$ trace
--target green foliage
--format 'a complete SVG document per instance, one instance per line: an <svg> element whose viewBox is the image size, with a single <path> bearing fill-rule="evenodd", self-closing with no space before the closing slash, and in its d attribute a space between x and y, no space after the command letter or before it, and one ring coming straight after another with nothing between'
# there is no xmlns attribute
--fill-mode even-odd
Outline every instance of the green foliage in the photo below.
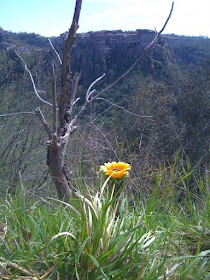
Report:
<svg viewBox="0 0 210 280"><path fill-rule="evenodd" d="M40 279L80 279L149 279L208 279L209 232L209 194L205 186L199 196L194 196L186 189L186 196L181 203L177 203L177 183L186 181L192 172L190 168L187 173L180 176L177 168L178 154L169 169L161 168L154 174L156 185L151 196L145 198L135 195L135 199L125 196L128 182L124 182L124 191L107 179L104 183L101 178L97 191L93 187L81 186L82 190L86 188L86 195L78 192L74 200L68 203L51 198L34 201L25 197L24 192L13 197L8 197L1 205L0 209L1 231L0 256L1 268L12 277L17 277L21 275L26 275ZM205 182L201 177L199 182L200 190ZM164 182L169 184L163 186Z"/></svg>
<svg viewBox="0 0 210 280"><path fill-rule="evenodd" d="M176 113L176 118L177 128L180 132L182 128L184 128L180 138L185 151L190 156L193 161L198 161L202 156L206 157L206 161L208 161L209 141L209 133L210 129L209 116L210 106L209 83L209 67L206 61L206 63L199 64L195 67L192 63L189 67L189 72L182 84L180 92L177 96Z"/></svg>
<svg viewBox="0 0 210 280"><path fill-rule="evenodd" d="M169 127L173 121L172 114L172 107L175 103L173 95L167 85L162 82L156 82L150 77L140 82L138 74L132 82L132 86L134 91L132 97L130 104L128 108L130 112L134 113L143 117L136 117L136 115L128 114L121 114L121 123L124 118L123 132L123 136L130 142L136 139L136 145L132 148L138 149L140 139L142 143L141 149L146 152L149 148L152 156L160 159L162 155L167 154L167 149L177 149L176 145L173 145L173 133L169 132Z"/></svg>

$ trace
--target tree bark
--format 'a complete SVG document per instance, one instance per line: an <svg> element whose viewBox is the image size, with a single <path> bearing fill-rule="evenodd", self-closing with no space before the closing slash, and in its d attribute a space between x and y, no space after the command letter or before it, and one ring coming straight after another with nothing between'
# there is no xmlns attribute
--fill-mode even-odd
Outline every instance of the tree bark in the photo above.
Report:
<svg viewBox="0 0 210 280"><path fill-rule="evenodd" d="M69 200L73 197L73 192L66 169L64 161L65 154L63 152L61 147L56 147L52 144L48 145L47 162L49 169L51 177L55 185L59 199L65 200Z"/></svg>
<svg viewBox="0 0 210 280"><path fill-rule="evenodd" d="M66 148L69 141L70 135L75 131L74 122L71 121L71 115L79 80L80 78L80 74L71 75L70 62L70 57L73 44L76 38L76 32L78 28L78 25L82 2L82 0L77 0L75 6L75 10L71 26L68 33L67 37L64 41L64 52L62 64L61 85L61 90L59 98L59 105L57 108L56 99L56 89L54 71L52 77L52 88L53 122L53 131L49 134L47 161L51 177L55 185L59 199L66 200L70 200L74 193L73 189L71 185L66 167L64 162L65 158ZM57 120L57 111L58 109L58 116L59 120ZM59 122L57 128L57 121Z"/></svg>

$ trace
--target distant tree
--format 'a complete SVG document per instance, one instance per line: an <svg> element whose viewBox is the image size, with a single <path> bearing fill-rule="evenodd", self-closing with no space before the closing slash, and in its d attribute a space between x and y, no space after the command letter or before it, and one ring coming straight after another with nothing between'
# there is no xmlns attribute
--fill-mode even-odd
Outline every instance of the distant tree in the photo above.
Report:
<svg viewBox="0 0 210 280"><path fill-rule="evenodd" d="M167 19L162 29L157 33L152 41L143 49L142 49L138 58L130 68L121 76L111 84L99 92L93 89L96 83L103 78L105 74L98 78L91 84L87 90L84 103L78 113L74 115L74 107L77 101L76 96L78 85L81 75L81 73L72 73L70 67L71 63L70 55L76 36L76 32L78 28L78 24L81 10L82 0L77 0L75 6L75 10L71 26L66 38L64 40L64 51L62 61L59 55L51 44L61 64L61 87L60 94L57 94L56 85L56 81L54 69L52 75L52 103L46 101L41 98L37 89L31 73L23 59L17 54L24 64L26 70L29 74L32 82L35 94L39 100L49 106L51 106L53 114L52 127L50 127L40 108L38 108L31 112L23 112L0 115L4 117L24 114L28 114L38 116L44 128L48 135L47 146L47 162L51 176L56 188L57 192L59 198L69 200L73 195L73 189L70 182L70 176L65 164L65 156L68 143L71 136L76 130L78 120L89 105L106 91L110 90L114 86L132 71L132 70L141 60L147 51L154 46L157 39L158 39L165 28L172 14L174 2L172 4L171 10Z"/></svg>
<svg viewBox="0 0 210 280"><path fill-rule="evenodd" d="M180 141L187 155L195 162L199 161L203 156L207 162L207 157L209 152L210 130L209 111L210 113L210 96L209 92L210 84L209 76L210 72L208 61L207 62L195 65L189 65L189 71L185 78L182 82L180 92L177 97L176 112L176 124L178 131L183 131L180 135Z"/></svg>
<svg viewBox="0 0 210 280"><path fill-rule="evenodd" d="M134 113L149 117L140 119L135 117L135 115L128 115L124 122L122 135L125 135L128 143L133 142L132 148L137 153L142 155L142 158L148 157L156 159L161 159L168 155L173 153L172 149L177 149L173 139L177 138L174 134L172 125L173 115L172 111L173 107L176 103L173 94L168 85L162 81L157 82L150 76L140 82L139 74L136 76L132 83L132 99L129 105L128 109Z"/></svg>

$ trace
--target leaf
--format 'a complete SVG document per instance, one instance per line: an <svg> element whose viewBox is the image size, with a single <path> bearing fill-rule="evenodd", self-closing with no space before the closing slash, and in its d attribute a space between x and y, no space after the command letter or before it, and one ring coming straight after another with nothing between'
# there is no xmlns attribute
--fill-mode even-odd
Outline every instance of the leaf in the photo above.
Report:
<svg viewBox="0 0 210 280"><path fill-rule="evenodd" d="M49 242L48 245L50 245L51 244L53 240L57 239L59 236L67 235L72 237L72 238L76 239L76 237L72 234L68 232L61 232L63 233L59 233L52 237Z"/></svg>
<svg viewBox="0 0 210 280"><path fill-rule="evenodd" d="M94 256L93 256L89 254L88 255L91 259L96 267L97 268L99 269L105 278L107 280L108 280L107 276L105 274L100 265Z"/></svg>

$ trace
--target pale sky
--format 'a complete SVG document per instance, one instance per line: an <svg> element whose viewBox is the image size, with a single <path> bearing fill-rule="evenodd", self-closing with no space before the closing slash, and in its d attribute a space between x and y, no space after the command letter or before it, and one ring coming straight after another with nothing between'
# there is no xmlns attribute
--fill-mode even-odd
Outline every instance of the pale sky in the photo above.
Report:
<svg viewBox="0 0 210 280"><path fill-rule="evenodd" d="M115 30L119 29L123 30L150 29L160 29L164 23L170 11L172 0L83 0L78 32L83 32L105 30ZM56 36L68 30L70 26L74 10L75 0L0 0L0 28L14 32L33 32L45 36ZM197 36L201 35L210 37L210 0L175 0L174 11L164 33L174 33L180 35L184 35Z"/></svg>

